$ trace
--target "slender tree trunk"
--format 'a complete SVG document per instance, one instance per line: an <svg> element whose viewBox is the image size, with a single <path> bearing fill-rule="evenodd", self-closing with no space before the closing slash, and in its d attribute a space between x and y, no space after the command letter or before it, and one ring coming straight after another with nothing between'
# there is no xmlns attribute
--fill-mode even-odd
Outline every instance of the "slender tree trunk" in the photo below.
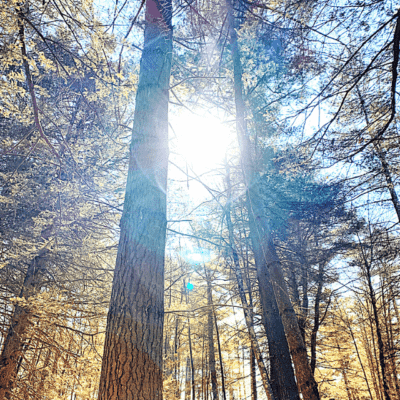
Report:
<svg viewBox="0 0 400 400"><path fill-rule="evenodd" d="M208 316L208 342L209 364L209 369L211 377L212 395L212 400L218 400L218 389L216 368L215 361L215 356L213 328L214 327L213 322L213 308L212 293L211 280L206 274L207 278L207 294Z"/></svg>
<svg viewBox="0 0 400 400"><path fill-rule="evenodd" d="M244 171L250 225L250 234L255 257L262 306L265 313L268 303L267 296L269 277L270 276L276 300L293 361L299 386L305 400L319 400L319 392L307 358L307 353L298 324L297 318L289 297L280 262L271 235L268 222L265 216L264 208L258 185L257 173L254 166L245 121L245 105L243 97L242 67L237 37L232 1L226 0L228 8L229 32L234 71L234 87L236 110L236 121L238 138L240 149L242 167ZM292 386L291 364L287 364L287 356L284 350L283 356L276 365L283 372L283 376L286 383L284 389ZM291 396L299 396L292 388ZM273 300L273 295L269 297L270 304ZM286 341L284 337L280 339L282 343ZM293 397L281 397L290 400ZM269 326L274 331L275 326Z"/></svg>
<svg viewBox="0 0 400 400"><path fill-rule="evenodd" d="M301 279L302 289L302 300L299 321L299 326L301 333L303 341L305 344L306 334L306 325L308 313L309 304L308 297L308 265L306 259L302 254L301 259L301 271L302 275Z"/></svg>
<svg viewBox="0 0 400 400"><path fill-rule="evenodd" d="M379 389L379 379L377 379L376 374L374 363L373 355L372 355L370 343L369 343L366 330L364 325L361 325L361 330L364 348L366 352L367 356L368 366L372 379L375 395L378 400L381 400L381 393Z"/></svg>
<svg viewBox="0 0 400 400"><path fill-rule="evenodd" d="M172 51L172 9L171 0L146 0L146 21L144 35L144 48L142 54L131 145L129 168L123 214L121 220L121 231L107 323L104 352L99 392L99 400L162 400L162 353L164 294L164 262L166 227L166 195L168 156L168 96Z"/></svg>
<svg viewBox="0 0 400 400"><path fill-rule="evenodd" d="M377 336L378 343L379 359L382 375L383 388L384 396L385 400L391 400L388 383L387 376L384 351L384 345L383 341L378 313L377 301L376 300L375 292L372 285L371 270L371 266L365 259L364 262L370 299L373 310L373 319Z"/></svg>
<svg viewBox="0 0 400 400"><path fill-rule="evenodd" d="M400 400L400 383L399 381L396 360L396 347L397 347L394 340L393 327L391 310L390 301L388 303L388 321L387 323L389 328L390 354L390 356L389 354L391 366L393 379L394 379L395 387L395 391L397 399Z"/></svg>
<svg viewBox="0 0 400 400"><path fill-rule="evenodd" d="M316 354L317 334L319 329L320 323L320 306L323 283L324 265L322 261L319 265L319 269L317 279L317 292L315 297L314 312L314 323L311 335L311 359L310 364L313 375L315 373L316 363Z"/></svg>
<svg viewBox="0 0 400 400"><path fill-rule="evenodd" d="M175 390L175 394L176 398L179 398L180 392L180 363L178 350L179 344L179 330L180 320L178 316L177 315L175 321L174 354L174 368Z"/></svg>
<svg viewBox="0 0 400 400"><path fill-rule="evenodd" d="M226 400L226 396L225 379L223 364L221 348L220 337L219 332L217 319L216 314L214 309L213 311L215 324L217 340L219 359L220 363L221 377L221 383L223 396L223 400Z"/></svg>
<svg viewBox="0 0 400 400"><path fill-rule="evenodd" d="M350 320L347 324L356 352L358 359L359 362L362 370L369 394L372 400L372 394L368 380L366 373L358 348L355 336L354 335L351 325L351 324Z"/></svg>
<svg viewBox="0 0 400 400"><path fill-rule="evenodd" d="M289 265L288 278L288 284L289 294L291 298L292 303L299 311L301 307L300 297L296 278L296 276L294 270L295 266L291 267Z"/></svg>
<svg viewBox="0 0 400 400"><path fill-rule="evenodd" d="M373 318L369 313L368 317L372 343L373 354L374 368L377 374L380 396L381 400L384 398L383 383L381 372L379 364L379 358L377 354L376 348L376 344L374 330L374 325Z"/></svg>
<svg viewBox="0 0 400 400"><path fill-rule="evenodd" d="M17 376L20 358L23 351L26 340L26 332L29 325L30 312L27 307L16 305L14 311L8 331L4 343L0 357L0 400L7 399L10 397L12 388ZM19 297L27 300L34 295L36 291L40 289L41 276L43 272L45 256L49 250L43 249L32 261L28 267Z"/></svg>
<svg viewBox="0 0 400 400"><path fill-rule="evenodd" d="M257 400L257 391L256 372L256 359L255 354L252 348L250 350L250 364L251 384L251 400Z"/></svg>
<svg viewBox="0 0 400 400"><path fill-rule="evenodd" d="M195 377L194 364L192 346L191 334L190 325L190 320L188 317L188 332L189 350L190 356L191 376L191 380L192 396L192 400L195 400Z"/></svg>
<svg viewBox="0 0 400 400"><path fill-rule="evenodd" d="M185 384L185 400L190 400L191 394L191 388L190 369L190 357L187 357L186 361L186 365Z"/></svg>

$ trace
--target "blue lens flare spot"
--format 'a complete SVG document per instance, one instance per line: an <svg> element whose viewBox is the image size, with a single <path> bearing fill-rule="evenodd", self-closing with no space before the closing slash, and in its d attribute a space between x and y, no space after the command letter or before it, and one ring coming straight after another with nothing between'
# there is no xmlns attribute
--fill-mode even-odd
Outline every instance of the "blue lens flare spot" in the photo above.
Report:
<svg viewBox="0 0 400 400"><path fill-rule="evenodd" d="M187 289L190 291L191 289L192 291L194 287L192 283L189 282L187 285Z"/></svg>

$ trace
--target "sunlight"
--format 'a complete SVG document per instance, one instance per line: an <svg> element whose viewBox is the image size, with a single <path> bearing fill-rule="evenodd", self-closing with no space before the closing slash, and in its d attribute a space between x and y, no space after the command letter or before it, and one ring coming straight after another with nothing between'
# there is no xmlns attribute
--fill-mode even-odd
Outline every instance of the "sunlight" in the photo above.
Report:
<svg viewBox="0 0 400 400"><path fill-rule="evenodd" d="M209 171L223 164L226 152L234 142L235 137L227 124L217 117L210 114L198 115L185 110L176 115L171 118L171 125L173 129L171 133L171 151L183 158L189 169L199 174Z"/></svg>

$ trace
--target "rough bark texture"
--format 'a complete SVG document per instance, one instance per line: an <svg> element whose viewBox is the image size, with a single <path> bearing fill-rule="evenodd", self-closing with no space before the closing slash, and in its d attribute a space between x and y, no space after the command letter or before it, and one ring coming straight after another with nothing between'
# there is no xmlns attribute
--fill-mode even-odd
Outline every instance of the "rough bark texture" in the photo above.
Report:
<svg viewBox="0 0 400 400"><path fill-rule="evenodd" d="M164 296L164 261L166 226L166 195L168 155L168 93L172 53L171 0L146 0L146 23L144 35L144 47L141 60L130 155L130 161L123 214L121 220L121 232L107 323L106 336L98 400L162 400L162 351Z"/></svg>
<svg viewBox="0 0 400 400"><path fill-rule="evenodd" d="M30 313L28 308L16 305L12 319L4 344L0 357L0 400L9 398L14 383L17 376L19 360L26 340L26 331L29 325L29 321ZM40 287L41 277L44 265L44 257L48 250L42 250L39 255L35 257L29 265L19 297L28 300Z"/></svg>
<svg viewBox="0 0 400 400"><path fill-rule="evenodd" d="M267 312L273 312L273 295L275 295L276 301L282 321L293 362L299 387L305 400L319 400L319 392L307 358L307 353L298 324L297 318L290 300L282 271L281 264L272 239L267 218L265 216L264 207L257 182L257 173L252 158L245 120L245 106L243 95L242 68L233 11L234 8L230 0L227 0L230 41L234 70L234 87L236 110L237 132L241 155L241 161L247 187L247 200L249 213L250 233L255 259L260 289L261 302L266 319L270 317ZM281 351L284 358L275 364L277 377L285 381L279 385L279 390L290 391L287 395L280 394L282 399L298 398L297 389L292 387L294 379L291 373L291 365L288 361L284 345L285 335L279 336L275 334L276 339L280 341L283 347L276 346L274 350ZM271 332L275 330L275 325L268 325L266 321L266 328ZM272 283L273 293L270 293L270 282ZM278 325L280 318L276 318Z"/></svg>

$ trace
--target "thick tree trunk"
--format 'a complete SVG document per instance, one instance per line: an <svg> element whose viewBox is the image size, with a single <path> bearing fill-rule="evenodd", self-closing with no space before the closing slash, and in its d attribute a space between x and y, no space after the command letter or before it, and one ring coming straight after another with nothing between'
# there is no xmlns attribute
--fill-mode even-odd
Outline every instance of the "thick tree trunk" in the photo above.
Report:
<svg viewBox="0 0 400 400"><path fill-rule="evenodd" d="M230 31L230 41L234 70L234 84L237 132L241 155L241 161L246 183L250 226L250 233L255 259L260 289L260 294L263 311L268 317L267 310L273 311L272 299L274 293L286 336L279 332L282 336L276 335L277 340L281 342L281 346L275 348L281 350L282 358L275 364L278 369L277 376L282 378L284 382L280 389L289 390L291 394L280 397L286 399L297 398L298 394L293 385L294 381L291 364L288 360L286 349L284 344L287 340L295 369L298 384L305 400L319 400L318 388L309 364L305 347L298 324L297 317L290 301L279 258L278 258L265 215L263 204L257 181L257 174L252 159L249 140L247 133L245 118L245 106L243 96L242 68L234 19L233 6L230 0L226 0L228 8L228 16ZM273 287L273 294L269 293L269 276ZM276 334L276 326L269 325L269 329ZM280 317L277 321L279 325Z"/></svg>
<svg viewBox="0 0 400 400"><path fill-rule="evenodd" d="M164 296L164 260L166 229L166 195L168 156L168 94L172 52L171 0L146 0L146 22L144 34L144 47L141 60L130 155L130 160L123 214L121 220L121 231L107 324L105 343L99 393L99 400L162 400L162 351Z"/></svg>
<svg viewBox="0 0 400 400"><path fill-rule="evenodd" d="M0 357L0 400L7 399L10 397L11 390L17 377L19 362L26 340L26 333L29 323L30 312L28 308L16 305ZM44 257L48 250L44 249L32 261L28 267L27 271L19 297L28 300L40 287L41 276L44 268Z"/></svg>

